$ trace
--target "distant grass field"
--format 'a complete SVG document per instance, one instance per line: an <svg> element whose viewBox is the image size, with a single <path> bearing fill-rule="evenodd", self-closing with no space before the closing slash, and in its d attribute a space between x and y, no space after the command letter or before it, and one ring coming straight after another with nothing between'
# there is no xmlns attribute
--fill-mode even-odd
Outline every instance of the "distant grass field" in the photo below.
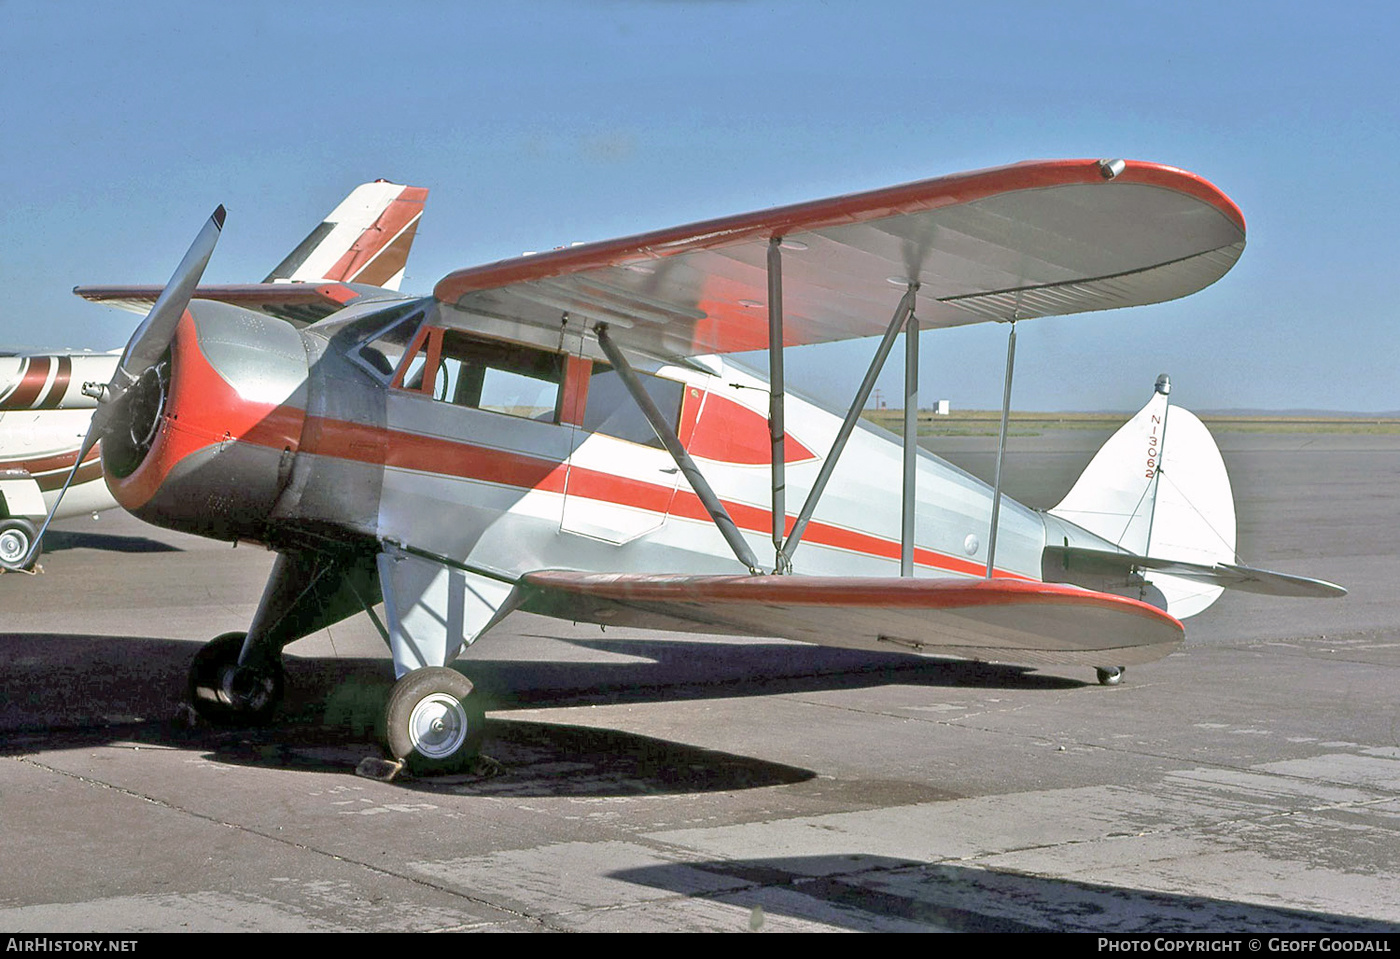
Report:
<svg viewBox="0 0 1400 959"><path fill-rule="evenodd" d="M1368 417L1273 415L1223 415L1197 414L1213 432L1391 434L1400 434L1400 417ZM1041 413L1012 411L1009 417L1008 434L1014 436L1035 436L1051 430L1088 430L1111 431L1125 423L1132 414L1094 413ZM964 410L941 416L925 410L918 413L918 431L920 436L973 436L996 435L999 429L1000 411ZM865 419L896 433L903 432L903 411L895 408L864 412Z"/></svg>

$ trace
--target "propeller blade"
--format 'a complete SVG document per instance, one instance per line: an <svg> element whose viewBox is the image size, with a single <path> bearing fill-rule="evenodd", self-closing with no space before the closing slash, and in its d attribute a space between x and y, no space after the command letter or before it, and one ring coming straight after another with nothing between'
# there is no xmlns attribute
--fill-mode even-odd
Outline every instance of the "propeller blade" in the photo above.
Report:
<svg viewBox="0 0 1400 959"><path fill-rule="evenodd" d="M133 334L109 383L100 398L69 475L44 520L25 559L25 566L34 559L42 539L87 454L106 433L116 408L129 389L145 371L158 362L172 341L176 329L217 243L226 215L225 208L220 204L200 232L147 316Z"/></svg>
<svg viewBox="0 0 1400 959"><path fill-rule="evenodd" d="M147 369L157 363L173 338L177 326L211 256L220 234L226 215L225 209L221 204L214 212L197 237L144 321L139 326L128 343L111 384L112 388L122 392Z"/></svg>

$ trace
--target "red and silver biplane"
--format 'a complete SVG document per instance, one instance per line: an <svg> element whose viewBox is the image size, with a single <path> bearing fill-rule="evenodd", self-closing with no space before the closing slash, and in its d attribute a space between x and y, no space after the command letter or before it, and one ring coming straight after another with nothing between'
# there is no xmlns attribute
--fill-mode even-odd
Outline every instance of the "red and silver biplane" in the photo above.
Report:
<svg viewBox="0 0 1400 959"><path fill-rule="evenodd" d="M84 382L108 382L116 369L118 354L89 352L0 356L0 570L28 569L38 557L38 525L57 501L98 401L81 390ZM312 322L337 310L348 300L383 289L398 291L428 190L379 180L356 187L266 278L251 306L294 323ZM118 506L103 481L100 450L90 448L72 479L57 519L96 512ZM78 295L146 315L162 289L160 287L78 287ZM237 302L243 287L200 287L195 296Z"/></svg>
<svg viewBox="0 0 1400 959"><path fill-rule="evenodd" d="M514 609L594 623L793 639L855 649L1098 668L1101 681L1172 651L1184 637L1179 617L1200 611L1226 586L1290 595L1340 595L1334 585L1237 564L1233 504L1218 450L1195 416L1169 405L1165 380L1146 408L1107 443L1059 508L1037 513L916 447L918 331L978 322L1008 323L1007 397L1018 320L1165 301L1202 289L1229 271L1245 246L1245 223L1236 205L1206 180L1174 168L1142 162L1075 160L1022 163L512 259L448 274L427 298L356 297L321 322L300 329L256 307L270 287L245 288L239 298L191 299L225 217L220 207L131 341L97 408L84 452L100 438L107 481L116 500L139 517L178 530L269 545L279 556L248 632L219 636L200 651L189 673L194 707L206 717L237 722L267 719L282 693L281 649L294 640L364 610L387 640L398 677L382 717L388 750L417 769L456 769L478 749L484 716L468 678L447 664ZM784 347L879 335L875 356L844 418L788 393L783 368ZM878 373L900 333L905 334L907 392L904 440L857 423ZM724 357L766 347L767 378Z"/></svg>

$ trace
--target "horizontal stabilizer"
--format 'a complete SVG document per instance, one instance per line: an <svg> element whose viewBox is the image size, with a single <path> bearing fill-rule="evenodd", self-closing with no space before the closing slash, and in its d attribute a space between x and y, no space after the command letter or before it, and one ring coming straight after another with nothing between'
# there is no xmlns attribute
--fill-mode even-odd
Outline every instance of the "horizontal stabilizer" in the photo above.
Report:
<svg viewBox="0 0 1400 959"><path fill-rule="evenodd" d="M193 293L192 299L210 300L229 304L299 324L313 323L330 315L363 297L399 297L378 287L335 282L319 283L272 283L199 286ZM129 286L79 286L74 288L75 295L91 302L98 302L144 316L151 308L163 288L158 286L133 285Z"/></svg>
<svg viewBox="0 0 1400 959"><path fill-rule="evenodd" d="M363 298L396 293L429 191L380 180L359 186L260 283L200 286L191 298L224 302L300 325L316 322ZM145 316L164 288L160 286L125 285L121 286L78 286L73 292L81 298Z"/></svg>
<svg viewBox="0 0 1400 959"><path fill-rule="evenodd" d="M1172 576L1221 587L1274 596L1316 598L1335 598L1347 595L1346 589L1330 582L1296 575L1226 563L1207 565L1085 548L1049 546L1045 549L1045 560L1058 563L1061 569L1089 575L1130 575L1142 570L1158 571Z"/></svg>
<svg viewBox="0 0 1400 959"><path fill-rule="evenodd" d="M1173 616L1135 600L1064 585L1012 580L770 576L607 574L541 570L521 578L511 607L573 621L630 627L790 639L828 646L1040 665L1132 665L1163 658L1181 642L1184 628Z"/></svg>

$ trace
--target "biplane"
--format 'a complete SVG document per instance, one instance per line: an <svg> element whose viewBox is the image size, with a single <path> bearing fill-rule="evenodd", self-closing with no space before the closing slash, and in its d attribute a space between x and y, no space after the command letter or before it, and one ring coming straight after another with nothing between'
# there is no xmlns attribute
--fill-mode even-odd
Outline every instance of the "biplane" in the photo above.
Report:
<svg viewBox="0 0 1400 959"><path fill-rule="evenodd" d="M1218 451L1197 418L1169 404L1169 384L1161 379L1148 405L1106 444L1059 507L1040 513L1012 501L990 486L917 448L915 422L920 331L988 321L1009 328L1003 435L1018 322L1041 316L1123 308L1181 297L1215 282L1245 248L1245 220L1229 198L1199 176L1153 163L1087 159L1021 163L515 258L448 274L427 297L355 296L316 324L298 328L275 315L275 283L201 299L196 287L225 219L219 207L134 335L110 381L90 388L99 401L82 453L99 441L108 486L121 505L149 522L218 539L265 543L278 557L249 629L216 637L195 656L188 682L195 710L216 722L260 722L272 716L284 688L281 649L298 638L364 611L387 641L397 678L381 717L389 753L418 771L459 769L479 750L485 714L469 678L448 664L516 609L606 625L784 638L864 650L1096 668L1101 682L1168 653L1183 640L1181 618L1204 609L1226 586L1286 595L1340 596L1340 586L1238 563L1232 498ZM789 391L782 362L788 346L874 336L876 351L844 416ZM901 334L905 345L906 413L902 439L859 424L876 377ZM746 369L731 354L766 349L765 372Z"/></svg>
<svg viewBox="0 0 1400 959"><path fill-rule="evenodd" d="M67 352L54 354L0 356L0 569L17 570L31 567L39 555L38 525L58 498L66 475L74 468L76 452L89 427L96 399L81 390L85 382L105 383L113 376L119 357L117 353ZM428 190L380 180L358 186L256 287L272 286L280 292L272 302L243 301L296 324L312 322L335 311L349 298L383 290L398 291ZM79 465L57 518L100 512L117 505L103 481L99 447L91 447ZM146 315L160 293L160 287L78 287L78 295ZM195 295L239 301L240 287L202 287Z"/></svg>

